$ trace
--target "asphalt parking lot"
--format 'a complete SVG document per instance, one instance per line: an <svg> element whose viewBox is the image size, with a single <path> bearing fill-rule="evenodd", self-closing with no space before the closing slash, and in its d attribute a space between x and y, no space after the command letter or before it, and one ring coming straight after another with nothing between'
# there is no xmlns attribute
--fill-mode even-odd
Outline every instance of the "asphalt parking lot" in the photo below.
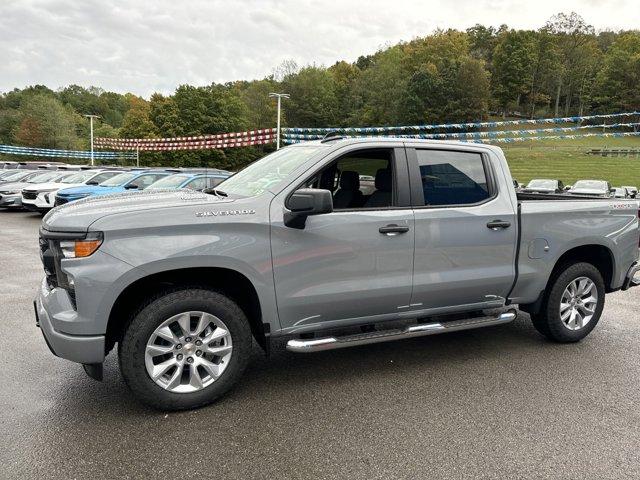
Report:
<svg viewBox="0 0 640 480"><path fill-rule="evenodd" d="M37 245L38 215L21 212L0 212L2 240L0 247L0 405L0 432L0 478L370 478L640 478L640 290L610 294L600 326L584 341L570 346L548 343L535 332L524 314L511 325L310 355L289 354L280 344L267 360L257 346L243 382L220 402L196 411L166 414L146 409L131 398L120 377L113 351L107 360L103 384L89 379L79 366L51 355L34 323L32 300L42 274Z"/></svg>

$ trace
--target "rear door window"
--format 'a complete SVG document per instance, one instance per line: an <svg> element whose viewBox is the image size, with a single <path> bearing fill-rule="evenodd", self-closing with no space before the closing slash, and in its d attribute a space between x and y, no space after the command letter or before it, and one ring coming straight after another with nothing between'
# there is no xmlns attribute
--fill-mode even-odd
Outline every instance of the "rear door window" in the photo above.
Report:
<svg viewBox="0 0 640 480"><path fill-rule="evenodd" d="M488 179L481 153L472 152L462 152L438 150L417 149L416 152L422 185L422 189L425 206L467 205L483 202L491 197Z"/></svg>

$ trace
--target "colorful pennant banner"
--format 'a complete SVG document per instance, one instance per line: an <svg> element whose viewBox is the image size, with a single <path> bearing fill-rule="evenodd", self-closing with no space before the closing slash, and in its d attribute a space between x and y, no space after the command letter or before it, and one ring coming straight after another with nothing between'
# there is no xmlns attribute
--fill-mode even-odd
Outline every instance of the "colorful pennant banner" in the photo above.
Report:
<svg viewBox="0 0 640 480"><path fill-rule="evenodd" d="M640 136L640 132L618 132L614 133L587 133L575 135L538 136L526 137L500 138L461 138L456 140L465 142L484 143L506 143L530 141L560 139L578 139L588 137L617 137ZM433 138L423 134L398 134L396 135L384 135L387 137L395 138L418 139ZM310 140L306 139L284 139L283 142L287 144L301 143ZM369 134L367 135L354 135L353 138L374 138L380 136Z"/></svg>
<svg viewBox="0 0 640 480"><path fill-rule="evenodd" d="M303 128L283 128L284 133L327 133L332 132L347 133L382 133L391 131L408 130L419 131L428 130L482 128L515 125L557 123L573 123L601 119L618 118L636 116L640 116L640 112L628 112L609 114L602 114L586 116L560 117L540 119L525 119L491 122L478 122L460 123L394 126L372 127L353 127L317 128L313 127Z"/></svg>
<svg viewBox="0 0 640 480"><path fill-rule="evenodd" d="M91 151L60 150L58 149L49 149L4 145L0 145L0 154L47 157L63 158L91 159ZM94 151L93 156L94 159L117 159L121 158L130 159L135 158L135 153L127 152L111 152L113 151L104 152Z"/></svg>
<svg viewBox="0 0 640 480"><path fill-rule="evenodd" d="M505 130L485 132L440 133L427 134L414 134L413 137L420 135L419 138L432 139L457 139L480 138L493 138L511 135L537 135L541 133L555 133L593 129L599 128L603 129L620 128L631 128L640 126L640 123L616 123L614 124L587 125L568 127L558 127L538 129L520 130ZM324 135L318 134L296 134L286 133L282 135L284 139L311 140L322 139Z"/></svg>
<svg viewBox="0 0 640 480"><path fill-rule="evenodd" d="M276 129L262 129L242 132L232 132L228 133L181 137L157 138L144 139L146 138L128 139L98 137L94 139L94 145L98 148L113 148L125 150L163 150L159 147L173 147L177 146L184 147L192 147L189 149L208 148L229 148L226 146L217 146L220 145L228 145L239 146L243 143L265 141L262 143L268 143L275 141ZM168 150L175 150L175 148L165 148Z"/></svg>

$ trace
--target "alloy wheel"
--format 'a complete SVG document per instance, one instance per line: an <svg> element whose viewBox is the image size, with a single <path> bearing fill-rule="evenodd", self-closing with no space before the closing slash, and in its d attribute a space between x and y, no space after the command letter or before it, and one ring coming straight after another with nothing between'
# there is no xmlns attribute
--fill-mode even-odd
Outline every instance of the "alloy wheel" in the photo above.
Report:
<svg viewBox="0 0 640 480"><path fill-rule="evenodd" d="M560 308L560 317L565 327L571 330L579 330L583 328L591 321L596 311L598 304L598 292L595 283L588 277L581 276L571 281L565 289L561 298Z"/></svg>
<svg viewBox="0 0 640 480"><path fill-rule="evenodd" d="M218 317L203 311L190 311L175 315L160 324L151 335L145 348L145 364L148 375L158 385L164 389L174 393L193 393L205 388L217 380L228 366L233 350L230 331Z"/></svg>

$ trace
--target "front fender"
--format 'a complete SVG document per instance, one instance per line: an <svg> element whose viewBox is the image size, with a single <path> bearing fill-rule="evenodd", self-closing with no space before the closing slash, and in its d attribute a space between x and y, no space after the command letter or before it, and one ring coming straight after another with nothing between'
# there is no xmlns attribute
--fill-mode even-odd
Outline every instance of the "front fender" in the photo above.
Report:
<svg viewBox="0 0 640 480"><path fill-rule="evenodd" d="M256 290L262 311L263 321L271 323L272 332L280 328L277 313L273 280L268 224L242 223L234 224L222 224L208 223L185 225L178 228L144 228L139 231L115 232L106 232L102 251L134 267L125 280L117 285L117 291L110 292L105 301L104 309L109 312L118 297L129 285L148 276L165 272L193 268L221 268L236 271L248 279Z"/></svg>

